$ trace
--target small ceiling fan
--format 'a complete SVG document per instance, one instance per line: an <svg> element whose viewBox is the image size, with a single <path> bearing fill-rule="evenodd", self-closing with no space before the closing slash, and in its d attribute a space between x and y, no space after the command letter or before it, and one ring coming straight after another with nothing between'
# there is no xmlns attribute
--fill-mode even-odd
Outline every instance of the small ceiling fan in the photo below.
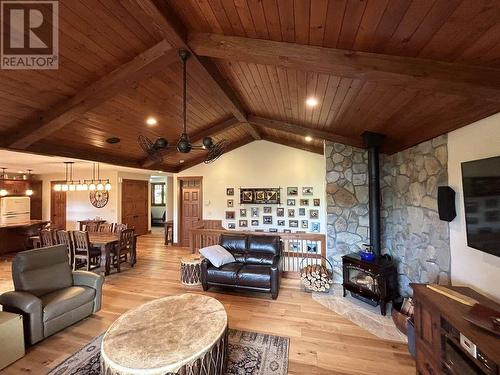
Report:
<svg viewBox="0 0 500 375"><path fill-rule="evenodd" d="M182 114L183 122L183 130L176 145L169 145L167 139L160 137L153 141L144 135L139 135L137 140L139 145L147 155L149 159L160 164L163 160L163 150L175 147L179 153L188 153L192 150L203 150L208 152L203 162L207 164L214 162L223 154L227 144L227 140L221 140L215 144L210 136L202 139L202 144L196 145L192 144L187 133L187 78L186 63L190 56L190 52L184 49L180 49L179 53L183 66L183 110Z"/></svg>

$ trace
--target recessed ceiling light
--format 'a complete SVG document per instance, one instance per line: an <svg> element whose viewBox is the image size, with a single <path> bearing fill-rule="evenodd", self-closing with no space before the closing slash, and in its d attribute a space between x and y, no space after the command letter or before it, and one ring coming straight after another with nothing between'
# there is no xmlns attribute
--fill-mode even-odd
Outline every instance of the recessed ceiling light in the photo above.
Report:
<svg viewBox="0 0 500 375"><path fill-rule="evenodd" d="M120 138L116 137L111 137L107 139L106 138L106 142L110 144L115 144L120 142L121 141Z"/></svg>
<svg viewBox="0 0 500 375"><path fill-rule="evenodd" d="M180 165L181 164L184 163L184 160L179 160Z"/></svg>
<svg viewBox="0 0 500 375"><path fill-rule="evenodd" d="M311 142L313 138L310 136L305 136L305 141L310 142Z"/></svg>
<svg viewBox="0 0 500 375"><path fill-rule="evenodd" d="M153 126L157 124L157 119L151 116L146 119L146 124L150 126Z"/></svg>
<svg viewBox="0 0 500 375"><path fill-rule="evenodd" d="M314 107L318 104L318 100L317 99L313 97L309 97L306 101L306 104L310 107Z"/></svg>
<svg viewBox="0 0 500 375"><path fill-rule="evenodd" d="M162 172L163 171L159 170L156 172L161 174Z"/></svg>

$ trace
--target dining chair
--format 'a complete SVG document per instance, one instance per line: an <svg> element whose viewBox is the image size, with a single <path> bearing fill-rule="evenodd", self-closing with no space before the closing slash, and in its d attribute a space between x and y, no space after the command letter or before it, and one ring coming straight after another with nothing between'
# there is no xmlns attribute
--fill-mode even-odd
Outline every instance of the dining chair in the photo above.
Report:
<svg viewBox="0 0 500 375"><path fill-rule="evenodd" d="M115 252L114 257L115 267L117 268L117 272L120 272L120 265L123 260L126 261L128 256L129 262L132 268L135 262L135 233L134 229L125 229L120 232L119 237L118 245L114 249Z"/></svg>
<svg viewBox="0 0 500 375"><path fill-rule="evenodd" d="M64 230L60 230L56 232L57 242L57 244L62 244L66 245L68 252L68 256L70 264L71 266L73 263L73 243L70 232Z"/></svg>
<svg viewBox="0 0 500 375"><path fill-rule="evenodd" d="M72 231L73 237L74 246L73 255L73 270L76 270L77 266L82 266L82 264L86 264L86 270L89 271L92 269L98 268L100 265L100 261L101 253L100 249L95 248L91 247L89 237L89 233L86 231ZM77 262L80 261L80 264Z"/></svg>
<svg viewBox="0 0 500 375"><path fill-rule="evenodd" d="M90 232L97 232L99 227L99 223L95 222L88 222L85 226L85 231Z"/></svg>
<svg viewBox="0 0 500 375"><path fill-rule="evenodd" d="M122 231L128 229L128 225L126 224L117 224L119 223L115 224L114 228L114 232L117 234L118 234Z"/></svg>
<svg viewBox="0 0 500 375"><path fill-rule="evenodd" d="M54 234L53 230L49 229L43 229L41 230L40 231L40 238L41 246L44 247L52 246L56 245L55 237Z"/></svg>
<svg viewBox="0 0 500 375"><path fill-rule="evenodd" d="M102 233L113 233L113 223L103 223L99 225L97 232Z"/></svg>

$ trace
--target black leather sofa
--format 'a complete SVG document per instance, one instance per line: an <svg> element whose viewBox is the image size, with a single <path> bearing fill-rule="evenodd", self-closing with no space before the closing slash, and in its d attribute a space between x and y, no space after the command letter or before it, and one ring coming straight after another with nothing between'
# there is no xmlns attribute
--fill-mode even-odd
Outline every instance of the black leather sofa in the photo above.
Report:
<svg viewBox="0 0 500 375"><path fill-rule="evenodd" d="M222 266L218 268L213 265L206 259L203 260L201 266L201 276L203 288L206 292L211 286L227 287L262 292L270 292L274 300L278 297L281 277L281 269L282 244L279 236L223 234L220 239L220 245L230 252L235 257L236 261Z"/></svg>

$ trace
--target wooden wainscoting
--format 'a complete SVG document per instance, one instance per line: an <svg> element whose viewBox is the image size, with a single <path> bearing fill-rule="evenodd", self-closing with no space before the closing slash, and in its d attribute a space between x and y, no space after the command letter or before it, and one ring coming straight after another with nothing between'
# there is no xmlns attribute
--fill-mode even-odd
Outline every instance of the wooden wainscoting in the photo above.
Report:
<svg viewBox="0 0 500 375"><path fill-rule="evenodd" d="M301 268L307 265L321 264L325 266L326 250L326 237L324 234L308 233L279 233L261 232L239 231L230 231L223 229L210 229L194 228L189 230L190 236L190 247L193 253L204 247L219 244L220 234L251 234L267 236L274 236L279 235L283 242L283 260L282 265L283 277L290 278L299 278Z"/></svg>

